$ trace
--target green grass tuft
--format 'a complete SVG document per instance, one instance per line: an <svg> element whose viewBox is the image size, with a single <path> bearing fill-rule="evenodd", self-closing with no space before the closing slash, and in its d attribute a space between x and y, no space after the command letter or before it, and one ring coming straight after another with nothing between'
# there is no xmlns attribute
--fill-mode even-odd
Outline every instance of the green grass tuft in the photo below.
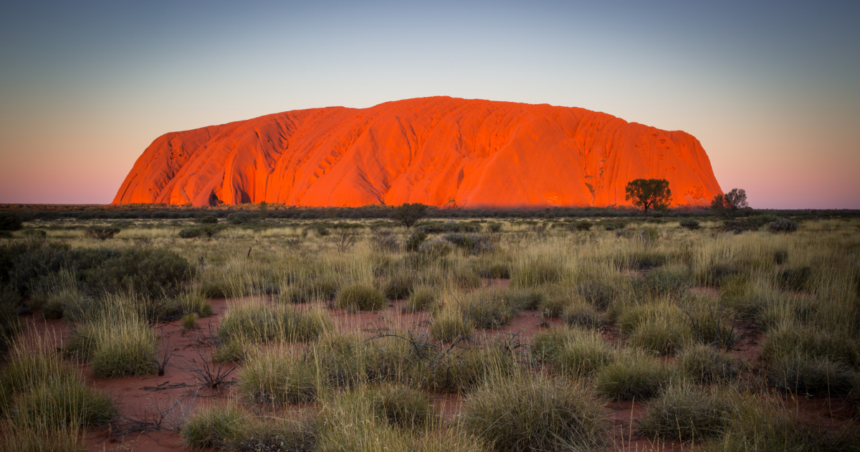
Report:
<svg viewBox="0 0 860 452"><path fill-rule="evenodd" d="M369 285L357 284L353 284L345 287L341 289L336 298L336 307L343 308L349 310L373 311L383 309L387 307L387 302L385 296L378 290Z"/></svg>
<svg viewBox="0 0 860 452"><path fill-rule="evenodd" d="M486 385L468 396L465 401L461 421L467 431L487 441L496 451L537 451L602 450L607 444L609 424L600 404L584 386L566 381L548 379L540 376L534 377L519 375L510 378L490 381Z"/></svg>

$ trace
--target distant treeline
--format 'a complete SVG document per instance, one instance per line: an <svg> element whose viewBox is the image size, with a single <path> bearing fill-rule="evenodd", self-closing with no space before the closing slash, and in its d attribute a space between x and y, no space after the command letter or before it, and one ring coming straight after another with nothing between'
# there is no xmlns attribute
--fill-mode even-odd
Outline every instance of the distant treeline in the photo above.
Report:
<svg viewBox="0 0 860 452"><path fill-rule="evenodd" d="M137 219L190 219L208 216L223 218L238 211L260 211L261 204L250 204L213 208L201 208L159 205L129 205L121 206L99 205L37 205L7 204L0 206L0 211L15 214L23 221L70 219L84 220ZM452 219L491 218L505 219L562 218L624 217L642 217L642 211L625 207L584 207L580 208L513 209L450 209L430 208L427 212L427 218ZM263 207L270 219L312 220L329 219L381 219L389 217L394 207L386 206L371 206L351 208L338 207L324 208L291 207L270 204ZM770 210L748 209L738 213L742 216L761 214L770 214L782 217L807 218L860 218L860 210ZM650 218L690 218L711 216L708 208L675 208L649 213Z"/></svg>

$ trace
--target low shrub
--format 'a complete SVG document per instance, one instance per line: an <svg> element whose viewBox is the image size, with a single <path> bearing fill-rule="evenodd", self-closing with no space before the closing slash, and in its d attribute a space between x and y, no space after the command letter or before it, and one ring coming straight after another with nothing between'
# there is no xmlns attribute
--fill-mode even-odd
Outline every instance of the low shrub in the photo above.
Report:
<svg viewBox="0 0 860 452"><path fill-rule="evenodd" d="M709 266L701 276L700 281L703 284L714 287L720 287L724 279L732 276L739 275L740 271L735 267L730 265L715 264L710 266Z"/></svg>
<svg viewBox="0 0 860 452"><path fill-rule="evenodd" d="M412 252L417 252L420 248L427 238L427 233L420 229L416 229L411 233L407 239L405 247L407 251Z"/></svg>
<svg viewBox="0 0 860 452"><path fill-rule="evenodd" d="M230 213L226 218L226 221L232 224L236 225L240 225L254 223L259 222L261 219L259 212L243 211Z"/></svg>
<svg viewBox="0 0 860 452"><path fill-rule="evenodd" d="M383 293L386 299L393 300L404 300L408 298L412 292L415 278L410 274L403 272L397 272L387 278L383 287Z"/></svg>
<svg viewBox="0 0 860 452"><path fill-rule="evenodd" d="M680 371L697 383L704 384L720 383L730 381L737 377L738 373L737 367L733 361L723 353L710 346L702 344L696 344L685 346L678 358L677 364Z"/></svg>
<svg viewBox="0 0 860 452"><path fill-rule="evenodd" d="M423 243L418 247L418 251L430 259L438 259L449 255L453 250L453 248L449 242L441 239L435 239Z"/></svg>
<svg viewBox="0 0 860 452"><path fill-rule="evenodd" d="M380 291L369 285L358 284L354 284L342 288L337 295L335 302L337 307L350 310L373 311L383 309L387 307L387 302L385 297Z"/></svg>
<svg viewBox="0 0 860 452"><path fill-rule="evenodd" d="M574 227L576 231L590 231L594 224L586 220L582 220L575 223Z"/></svg>
<svg viewBox="0 0 860 452"><path fill-rule="evenodd" d="M378 251L384 253L395 253L400 251L401 246L396 235L392 231L385 229L375 229L373 236L373 248ZM417 246L416 248L408 251L417 251Z"/></svg>
<svg viewBox="0 0 860 452"><path fill-rule="evenodd" d="M671 376L670 371L663 365L641 351L632 350L619 356L615 360L604 367L595 375L597 392L608 398L619 400L645 400L658 395L669 381Z"/></svg>
<svg viewBox="0 0 860 452"><path fill-rule="evenodd" d="M20 307L20 303L21 297L10 286L0 286L0 360L4 357L9 348L21 330L21 326L17 314Z"/></svg>
<svg viewBox="0 0 860 452"><path fill-rule="evenodd" d="M448 233L441 238L450 243L456 247L470 254L477 255L488 252L494 251L495 247L492 243L489 236L481 234Z"/></svg>
<svg viewBox="0 0 860 452"><path fill-rule="evenodd" d="M693 230L697 230L701 228L699 221L695 220L684 220L679 222L680 227L684 229Z"/></svg>
<svg viewBox="0 0 860 452"><path fill-rule="evenodd" d="M774 215L768 214L764 215L753 215L745 218L739 219L737 222L742 226L743 230L756 231L760 229L767 224L775 222L780 219Z"/></svg>
<svg viewBox="0 0 860 452"><path fill-rule="evenodd" d="M146 249L130 248L109 257L96 267L83 272L84 280L88 286L102 291L112 293L129 291L143 298L151 298L175 296L189 283L196 273L196 268L181 256L171 251L160 249Z"/></svg>
<svg viewBox="0 0 860 452"><path fill-rule="evenodd" d="M668 256L663 253L655 251L638 251L618 256L615 259L616 265L620 267L635 270L648 270L665 265L668 261Z"/></svg>
<svg viewBox="0 0 860 452"><path fill-rule="evenodd" d="M435 417L435 413L428 395L421 391L400 385L383 385L374 391L371 397L371 407L375 415L386 420L391 425L403 428L414 429L422 429L432 423Z"/></svg>
<svg viewBox="0 0 860 452"><path fill-rule="evenodd" d="M556 451L600 449L606 446L609 426L601 405L587 388L581 385L539 377L515 376L507 379L493 380L467 397L465 401L461 421L464 428L472 434L482 438L499 451Z"/></svg>
<svg viewBox="0 0 860 452"><path fill-rule="evenodd" d="M647 404L645 415L636 422L636 428L641 435L654 439L668 439L684 441L705 439L721 435L729 427L731 411L728 401L718 395L711 395L682 384L674 384L669 386L661 396Z"/></svg>
<svg viewBox="0 0 860 452"><path fill-rule="evenodd" d="M20 217L14 214L10 213L0 213L0 231L15 231L19 230L23 227L23 223Z"/></svg>
<svg viewBox="0 0 860 452"><path fill-rule="evenodd" d="M806 290L807 289L812 276L812 271L810 267L800 267L798 268L789 268L782 270L778 273L777 281L780 288L784 290L797 292Z"/></svg>
<svg viewBox="0 0 860 452"><path fill-rule="evenodd" d="M791 220L785 219L779 219L778 221L772 222L768 224L768 230L773 233L789 233L796 232L799 227L799 223Z"/></svg>
<svg viewBox="0 0 860 452"><path fill-rule="evenodd" d="M84 232L85 237L99 240L103 241L108 239L112 239L119 231L119 229L113 226L92 226L85 229Z"/></svg>
<svg viewBox="0 0 860 452"><path fill-rule="evenodd" d="M183 229L179 231L179 237L187 239L194 238L198 238L202 237L211 238L218 234L222 229L222 228L216 225L210 225L205 226L190 228Z"/></svg>
<svg viewBox="0 0 860 452"><path fill-rule="evenodd" d="M784 249L778 249L773 252L774 264L778 265L782 265L787 261L788 255L788 251Z"/></svg>

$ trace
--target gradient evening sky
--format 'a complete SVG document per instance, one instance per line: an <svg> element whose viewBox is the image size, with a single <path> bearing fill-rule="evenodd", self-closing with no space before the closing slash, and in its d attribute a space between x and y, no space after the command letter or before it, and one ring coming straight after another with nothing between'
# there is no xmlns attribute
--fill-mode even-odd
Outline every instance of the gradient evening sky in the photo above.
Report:
<svg viewBox="0 0 860 452"><path fill-rule="evenodd" d="M339 105L362 108L388 101L435 95L583 107L663 129L688 131L702 142L722 188L745 187L753 208L860 208L860 2L731 1L471 2L408 1L390 2L230 2L173 0L168 2L9 2L0 9L0 203L109 203L138 156L158 135L290 110Z"/></svg>

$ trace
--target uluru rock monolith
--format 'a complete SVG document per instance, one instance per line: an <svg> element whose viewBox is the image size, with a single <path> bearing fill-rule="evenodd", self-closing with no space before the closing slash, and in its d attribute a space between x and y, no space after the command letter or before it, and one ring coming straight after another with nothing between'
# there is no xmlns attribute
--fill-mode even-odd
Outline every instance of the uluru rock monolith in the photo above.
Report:
<svg viewBox="0 0 860 452"><path fill-rule="evenodd" d="M191 204L195 206L267 202L299 206L354 206L420 203L441 207L488 208L564 207L630 205L623 199L627 182L639 178L667 178L673 194L672 205L705 205L721 191L708 157L698 140L685 132L662 130L579 108L439 97L393 101L364 109L337 107L290 111L227 124L162 135L153 142L138 159L114 198L114 204L143 203Z"/></svg>

